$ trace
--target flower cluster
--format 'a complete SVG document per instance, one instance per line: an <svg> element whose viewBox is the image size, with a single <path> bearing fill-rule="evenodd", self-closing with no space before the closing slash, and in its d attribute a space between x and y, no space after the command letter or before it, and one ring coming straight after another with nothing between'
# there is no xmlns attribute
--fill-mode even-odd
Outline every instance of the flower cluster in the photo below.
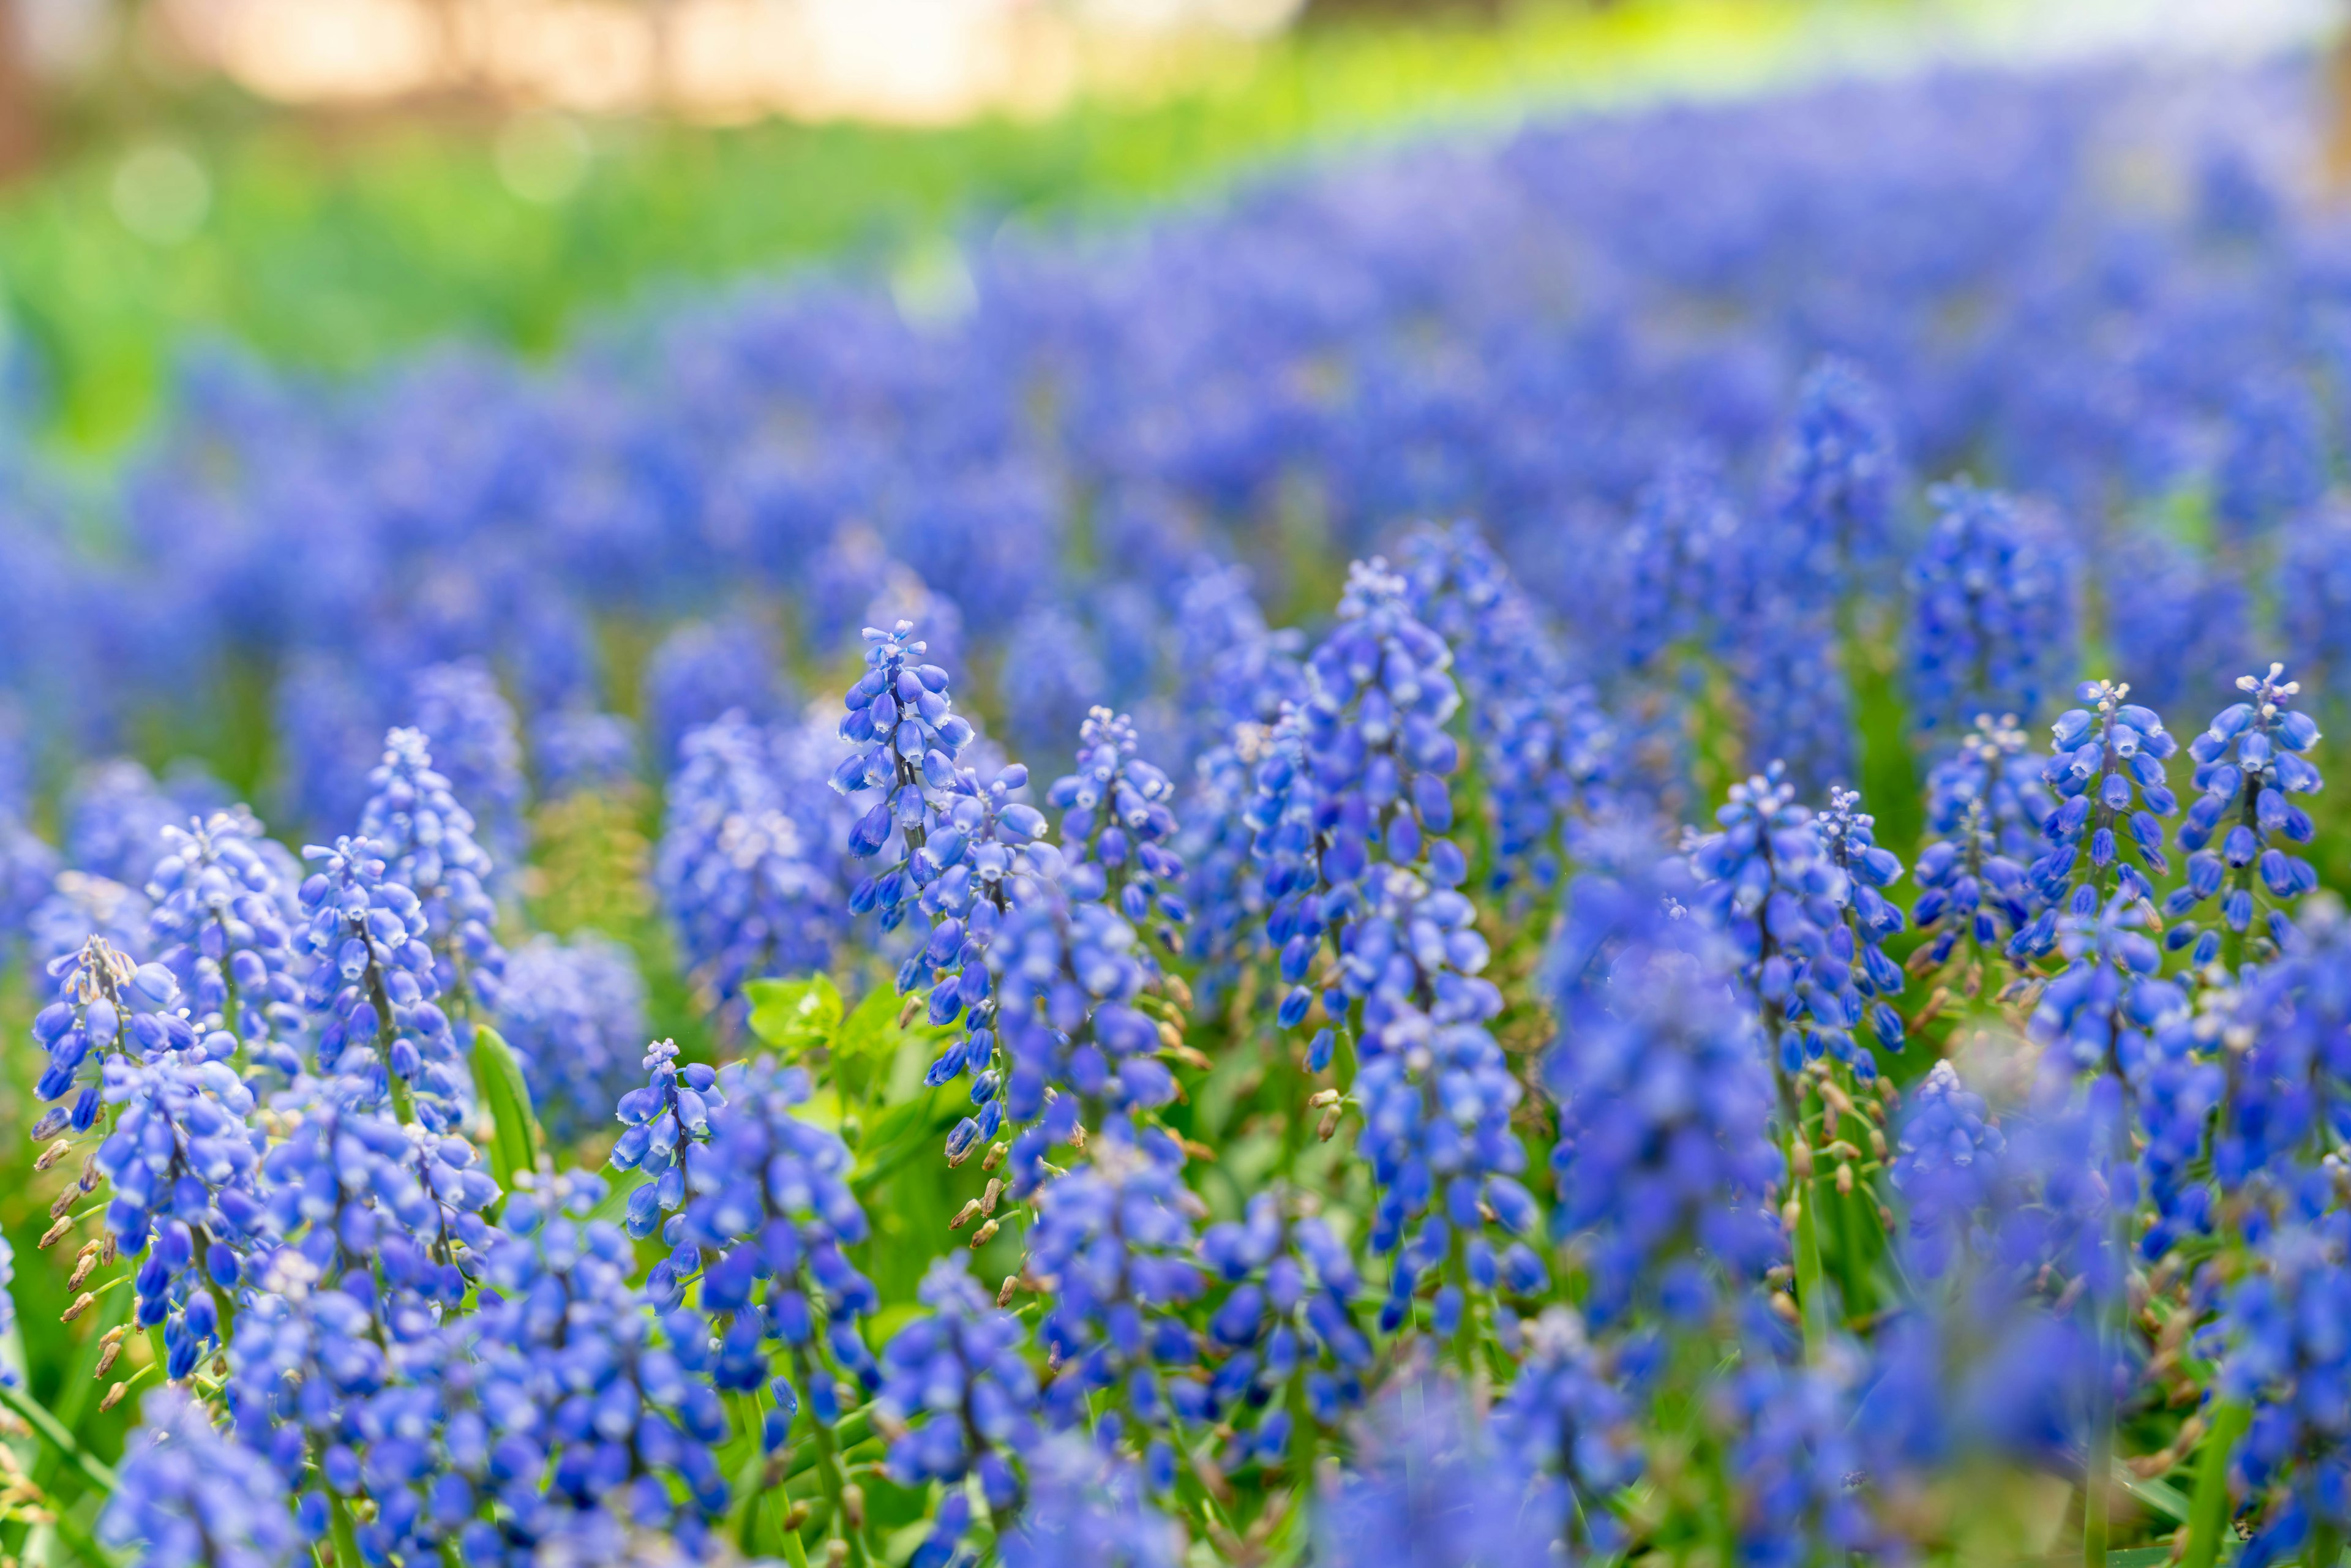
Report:
<svg viewBox="0 0 2351 1568"><path fill-rule="evenodd" d="M559 1144L569 1144L610 1115L609 1108L634 1082L640 1043L646 1038L645 986L631 954L618 943L590 931L566 941L542 934L509 954L495 1023L522 1068L538 1118Z"/></svg>
<svg viewBox="0 0 2351 1568"><path fill-rule="evenodd" d="M1938 515L1925 548L1908 572L1912 606L1909 654L1915 723L1927 727L1963 725L1984 713L2032 714L2070 662L2073 617L2070 562L2044 531L2029 524L2006 497L1962 483L1939 486L1928 496Z"/></svg>
<svg viewBox="0 0 2351 1568"><path fill-rule="evenodd" d="M2300 685L2283 679L2284 666L2273 663L2263 676L2241 676L2237 684L2249 698L2224 708L2189 745L2199 797L2188 810L2179 833L2180 846L2189 852L2187 883L2166 897L2163 913L2176 922L2166 939L2173 948L2194 945L2193 962L2207 965L2220 954L2224 936L2241 945L2252 935L2258 953L2274 953L2291 926L2286 909L2318 884L2312 864L2279 843L2308 844L2315 832L2310 816L2290 798L2316 791L2324 780L2305 755L2318 740L2317 727L2308 715L2290 707ZM2220 895L2220 929L2203 929L2183 919L2217 894ZM2256 928L2257 897L2268 904ZM2221 840L2219 851L2210 847L2216 833Z"/></svg>
<svg viewBox="0 0 2351 1568"><path fill-rule="evenodd" d="M836 923L836 892L775 763L775 737L736 710L688 733L681 743L679 769L670 783L653 879L695 976L722 1002L733 1001L747 979L823 966Z"/></svg>
<svg viewBox="0 0 2351 1568"><path fill-rule="evenodd" d="M434 954L437 992L457 1013L458 1045L469 1048L473 1015L496 1009L506 956L496 936L497 913L489 890L496 872L493 861L474 838L475 821L447 778L434 768L425 731L411 728L388 733L382 761L368 777L371 793L360 815L360 836L373 845L391 883L410 888L425 908L427 941Z"/></svg>
<svg viewBox="0 0 2351 1568"><path fill-rule="evenodd" d="M283 848L265 836L260 823L242 809L161 831L167 853L157 862L147 890L152 904L151 925L158 961L172 970L191 1007L209 1054L223 1060L245 1056L289 1075L299 1071L305 956L294 939L301 922L295 893L300 880L298 866Z"/></svg>
<svg viewBox="0 0 2351 1568"><path fill-rule="evenodd" d="M437 1132L456 1126L471 1096L471 1077L437 999L442 990L425 906L412 887L390 875L382 852L371 841L345 838L331 847L314 846L307 852L322 866L304 882L299 894L307 946L315 960L305 992L305 1003L319 1019L314 1057L321 1072L366 1081L372 1095L387 1095L403 1121L414 1116Z"/></svg>

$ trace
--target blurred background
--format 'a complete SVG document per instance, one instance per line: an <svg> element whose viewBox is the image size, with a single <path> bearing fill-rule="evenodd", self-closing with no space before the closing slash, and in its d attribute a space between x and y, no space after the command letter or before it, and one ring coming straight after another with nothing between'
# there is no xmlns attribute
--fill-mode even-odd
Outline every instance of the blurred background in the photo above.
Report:
<svg viewBox="0 0 2351 1568"><path fill-rule="evenodd" d="M279 363L351 373L417 342L467 338L544 354L590 309L819 259L885 274L919 295L945 234L972 235L1022 217L1113 222L1143 203L1207 191L1268 162L1326 155L1448 123L1488 128L1563 105L1741 92L1822 74L1905 70L1930 62L2135 50L2260 53L2324 37L2339 19L2330 0L0 0L0 356L45 440L71 454L112 453L150 424L170 369L193 346L216 341Z"/></svg>

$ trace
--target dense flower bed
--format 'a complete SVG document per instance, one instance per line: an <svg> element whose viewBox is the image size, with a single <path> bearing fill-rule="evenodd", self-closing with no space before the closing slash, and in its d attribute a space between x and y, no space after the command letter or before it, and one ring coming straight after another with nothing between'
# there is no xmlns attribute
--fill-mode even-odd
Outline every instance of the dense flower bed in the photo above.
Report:
<svg viewBox="0 0 2351 1568"><path fill-rule="evenodd" d="M853 292L743 299L589 350L543 381L482 361L426 366L348 407L243 379L129 486L120 557L16 523L11 659L27 742L7 834L10 928L34 967L37 1176L57 1197L17 1299L65 1297L7 1402L47 1446L5 1505L92 1561L419 1563L1124 1561L1991 1560L2173 1540L2187 1563L2332 1562L2351 1525L2343 1137L2351 1133L2351 924L2329 891L2319 719L2338 706L2346 523L2333 503L2348 232L2284 177L2307 125L2285 71L2224 78L1953 79L1555 128L1490 148L1426 148L1109 249L1001 256L968 310L919 332ZM140 727L218 724L275 690L274 838L205 777L86 767L61 798L59 851L26 828L41 772ZM610 936L526 933L595 867L658 906L601 895ZM643 1043L665 951L687 980L695 1038ZM144 1412L119 1469L100 1463L89 1389ZM663 779L657 845L618 856L644 777Z"/></svg>

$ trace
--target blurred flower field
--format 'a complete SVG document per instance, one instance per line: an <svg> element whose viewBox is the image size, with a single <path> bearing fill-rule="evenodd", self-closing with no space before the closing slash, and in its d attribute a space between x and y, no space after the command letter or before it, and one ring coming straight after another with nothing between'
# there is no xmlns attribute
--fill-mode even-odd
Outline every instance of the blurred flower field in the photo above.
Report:
<svg viewBox="0 0 2351 1568"><path fill-rule="evenodd" d="M737 152L875 172L918 216L861 260L846 197L746 232L705 264L850 248L835 264L597 308L736 219L689 183L664 229L623 158L480 294L437 264L324 375L289 287L284 343L191 356L143 438L101 466L61 455L33 386L0 475L0 909L9 1028L0 1550L25 1563L1049 1564L2335 1563L2351 1531L2350 838L2325 782L2351 678L2351 221L2332 182L2327 62L2280 59L1948 69L1396 136L1374 150L1236 168L1338 111L1276 101L1193 144L1061 126L882 149L878 131L748 139ZM1136 215L956 231L947 191L1075 214L1216 175L1225 193ZM245 332L250 305L158 303ZM271 231L223 227L207 267Z"/></svg>

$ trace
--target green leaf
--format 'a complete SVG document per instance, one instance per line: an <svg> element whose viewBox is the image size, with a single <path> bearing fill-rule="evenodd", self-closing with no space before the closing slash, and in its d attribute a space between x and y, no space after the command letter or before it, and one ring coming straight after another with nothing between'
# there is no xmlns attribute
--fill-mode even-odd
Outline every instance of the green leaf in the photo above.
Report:
<svg viewBox="0 0 2351 1568"><path fill-rule="evenodd" d="M543 1142L531 1108L528 1087L512 1051L495 1030L483 1026L476 1028L472 1065L477 1091L492 1120L490 1155L493 1176L504 1191L516 1190L517 1172L536 1172Z"/></svg>
<svg viewBox="0 0 2351 1568"><path fill-rule="evenodd" d="M792 1056L830 1045L841 1029L842 1008L840 993L829 976L820 974L796 978L765 978L749 981L744 989L752 1005L748 1023L753 1033L763 1041Z"/></svg>
<svg viewBox="0 0 2351 1568"><path fill-rule="evenodd" d="M0 1403L26 1421L35 1433L48 1444L98 1491L110 1494L116 1486L115 1473L84 1448L74 1436L47 1408L17 1387L0 1382Z"/></svg>
<svg viewBox="0 0 2351 1568"><path fill-rule="evenodd" d="M894 1055L902 1040L910 1035L937 1037L955 1026L936 1027L925 1022L903 1030L896 1023L901 999L887 988L875 987L851 1015L835 1045L836 1054L844 1060L863 1061L886 1061Z"/></svg>

